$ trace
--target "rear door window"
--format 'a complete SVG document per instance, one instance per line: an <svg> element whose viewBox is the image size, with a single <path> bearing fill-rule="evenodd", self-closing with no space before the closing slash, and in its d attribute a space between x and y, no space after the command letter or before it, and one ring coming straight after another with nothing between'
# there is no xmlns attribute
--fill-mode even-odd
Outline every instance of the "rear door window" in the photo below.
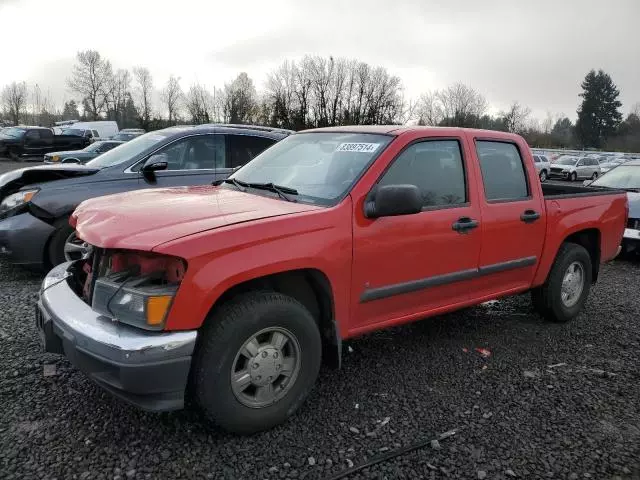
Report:
<svg viewBox="0 0 640 480"><path fill-rule="evenodd" d="M233 168L241 166L247 163L267 148L277 142L272 139L264 137L249 135L227 135L228 141L228 167Z"/></svg>
<svg viewBox="0 0 640 480"><path fill-rule="evenodd" d="M490 201L510 201L529 198L529 193L525 170L521 155L515 144L497 141L476 141L476 149L480 163L486 199Z"/></svg>

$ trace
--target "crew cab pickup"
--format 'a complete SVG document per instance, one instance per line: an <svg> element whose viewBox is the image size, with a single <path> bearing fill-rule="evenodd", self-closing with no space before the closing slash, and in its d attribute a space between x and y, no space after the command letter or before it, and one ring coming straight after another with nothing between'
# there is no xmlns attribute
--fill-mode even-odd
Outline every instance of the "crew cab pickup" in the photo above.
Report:
<svg viewBox="0 0 640 480"><path fill-rule="evenodd" d="M196 402L210 420L233 432L251 433L283 423L304 401L315 382L322 360L340 366L343 341L363 334L529 290L536 309L550 321L565 322L579 315L602 264L618 255L629 208L625 192L572 185L541 185L528 145L520 136L492 131L420 127L374 126L316 129L290 135L216 185L136 191L87 200L77 208L69 220L88 247L84 258L57 266L44 278L35 318L47 351L61 353L103 388L143 408L154 411L183 408L185 392L192 392Z"/></svg>
<svg viewBox="0 0 640 480"><path fill-rule="evenodd" d="M0 135L0 156L7 156L16 161L30 157L41 157L48 153L63 150L79 150L84 148L90 144L90 139L85 137L73 135L55 135L51 129L42 127L20 127L5 128Z"/></svg>

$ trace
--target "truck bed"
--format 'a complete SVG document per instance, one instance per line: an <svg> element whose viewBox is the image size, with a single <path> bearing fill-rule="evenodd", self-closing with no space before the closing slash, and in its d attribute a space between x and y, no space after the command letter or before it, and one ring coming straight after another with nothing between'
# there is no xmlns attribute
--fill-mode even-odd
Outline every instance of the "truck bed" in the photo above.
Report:
<svg viewBox="0 0 640 480"><path fill-rule="evenodd" d="M568 198L603 195L617 195L627 193L621 190L612 189L600 187L595 187L572 184L556 184L542 183L542 189L543 195L545 199Z"/></svg>

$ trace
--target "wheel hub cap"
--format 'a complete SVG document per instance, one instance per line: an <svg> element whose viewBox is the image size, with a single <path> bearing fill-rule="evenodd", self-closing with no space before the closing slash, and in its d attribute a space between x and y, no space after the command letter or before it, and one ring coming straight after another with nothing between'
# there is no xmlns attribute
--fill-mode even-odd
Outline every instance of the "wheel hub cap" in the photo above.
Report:
<svg viewBox="0 0 640 480"><path fill-rule="evenodd" d="M566 269L563 279L561 289L561 296L563 304L567 307L572 307L578 302L583 291L585 278L584 271L582 264L578 262L574 262Z"/></svg>
<svg viewBox="0 0 640 480"><path fill-rule="evenodd" d="M257 386L263 386L272 382L282 369L282 354L278 349L267 347L249 361L250 366L249 370L252 383Z"/></svg>
<svg viewBox="0 0 640 480"><path fill-rule="evenodd" d="M248 339L242 346L236 355L232 366L230 382L232 390L237 400L244 405L253 408L263 408L273 404L285 396L295 383L297 377L300 370L301 358L301 351L297 338L288 330L278 327L270 327L260 331Z"/></svg>

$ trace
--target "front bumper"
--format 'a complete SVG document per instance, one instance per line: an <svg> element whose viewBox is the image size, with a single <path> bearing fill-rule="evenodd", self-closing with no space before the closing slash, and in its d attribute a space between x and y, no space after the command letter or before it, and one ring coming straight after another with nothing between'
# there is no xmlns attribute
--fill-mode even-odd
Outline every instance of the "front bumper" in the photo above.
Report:
<svg viewBox="0 0 640 480"><path fill-rule="evenodd" d="M627 254L634 252L640 253L640 230L630 228L626 228L623 235L622 246L622 250Z"/></svg>
<svg viewBox="0 0 640 480"><path fill-rule="evenodd" d="M17 215L0 220L0 258L5 258L11 263L30 266L41 266L44 262L44 253L46 244L50 236L55 230L53 226L35 217L28 212L24 212Z"/></svg>
<svg viewBox="0 0 640 480"><path fill-rule="evenodd" d="M550 171L548 175L549 178L553 178L568 179L570 175L571 172L566 171L564 172L558 172Z"/></svg>
<svg viewBox="0 0 640 480"><path fill-rule="evenodd" d="M54 268L45 278L36 309L36 325L46 352L64 354L73 365L85 373L100 386L114 395L145 410L152 411L169 411L183 408L185 391L197 335L197 331L149 332L115 322L97 313L74 293L68 282L67 269L71 263L64 263Z"/></svg>

